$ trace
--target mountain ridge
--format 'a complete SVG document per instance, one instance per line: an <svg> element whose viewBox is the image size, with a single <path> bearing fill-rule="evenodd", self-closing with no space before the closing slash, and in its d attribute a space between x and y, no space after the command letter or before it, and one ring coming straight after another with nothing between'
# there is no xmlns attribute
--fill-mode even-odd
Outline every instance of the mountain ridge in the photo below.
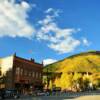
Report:
<svg viewBox="0 0 100 100"><path fill-rule="evenodd" d="M46 67L45 65L44 72L48 71L47 70L47 68L49 72L63 72L74 71L79 72L77 71L84 72L82 71L96 72L100 72L100 51L91 51L87 52L84 52L70 56L59 61L48 65Z"/></svg>

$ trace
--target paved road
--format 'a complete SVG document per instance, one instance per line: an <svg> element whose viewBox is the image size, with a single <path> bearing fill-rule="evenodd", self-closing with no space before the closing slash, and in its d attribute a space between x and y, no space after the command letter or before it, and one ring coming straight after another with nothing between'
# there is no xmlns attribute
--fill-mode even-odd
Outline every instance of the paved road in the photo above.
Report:
<svg viewBox="0 0 100 100"><path fill-rule="evenodd" d="M33 97L29 96L17 99L16 100L73 100L71 99L79 100L89 100L90 97L91 98L96 98L94 99L90 99L91 100L100 100L100 95L82 95L84 96L80 95L82 96L68 96L70 97L64 96L42 96L38 97L40 96L36 97ZM13 100L15 99L5 99L8 100ZM88 99L86 99L86 98L87 98Z"/></svg>
<svg viewBox="0 0 100 100"><path fill-rule="evenodd" d="M71 98L61 97L26 97L28 98L24 98L16 99L17 100L71 100ZM5 99L8 100L15 100L13 99Z"/></svg>
<svg viewBox="0 0 100 100"><path fill-rule="evenodd" d="M63 93L63 94L59 94L59 93L55 95L52 95L52 96L37 96L37 97L34 97L34 96L23 96L20 99L16 99L16 100L72 100L72 99L75 99L75 100L81 100L81 99L83 100L89 100L89 97L92 97L93 98L94 97L95 99L90 99L90 100L100 100L100 91L99 92L96 91L96 92L93 91L93 92L80 92L80 93ZM14 99L6 99L6 100L14 100ZM82 97L85 97L85 99L84 98L82 99ZM86 99L88 97L88 99Z"/></svg>
<svg viewBox="0 0 100 100"><path fill-rule="evenodd" d="M28 97L28 98L21 98L16 100L73 100L74 99L74 100L100 100L100 96L99 95L94 95L94 96L81 96L81 97L77 97L77 98L64 98L64 97ZM11 100L11 99L7 99L7 100ZM13 100L13 99L12 100Z"/></svg>

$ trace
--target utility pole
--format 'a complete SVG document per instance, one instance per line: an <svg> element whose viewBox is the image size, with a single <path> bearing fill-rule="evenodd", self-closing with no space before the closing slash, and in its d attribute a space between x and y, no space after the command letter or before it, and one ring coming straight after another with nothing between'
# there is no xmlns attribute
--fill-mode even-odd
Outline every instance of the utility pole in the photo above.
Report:
<svg viewBox="0 0 100 100"><path fill-rule="evenodd" d="M49 72L47 67L47 73L46 71L47 77L47 90L49 86Z"/></svg>

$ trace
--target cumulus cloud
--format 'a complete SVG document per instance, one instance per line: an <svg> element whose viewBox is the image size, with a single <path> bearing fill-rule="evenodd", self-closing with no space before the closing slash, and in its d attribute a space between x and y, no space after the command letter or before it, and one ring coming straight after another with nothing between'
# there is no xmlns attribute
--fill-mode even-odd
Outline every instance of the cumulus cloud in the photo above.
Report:
<svg viewBox="0 0 100 100"><path fill-rule="evenodd" d="M51 64L55 62L57 62L57 60L53 59L46 59L44 60L43 61L43 65L45 66Z"/></svg>
<svg viewBox="0 0 100 100"><path fill-rule="evenodd" d="M80 41L79 40L75 40L75 39L71 37L67 37L70 39L64 40L62 41L55 44L55 43L50 44L49 47L53 49L61 54L63 53L67 53L75 50L76 47L80 45Z"/></svg>
<svg viewBox="0 0 100 100"><path fill-rule="evenodd" d="M35 33L35 29L29 24L27 20L28 16L27 12L31 9L29 4L27 2L23 1L20 2L22 3L15 3L15 0L0 0L0 37L6 36L15 37L16 37L16 36L29 38L32 37L33 33L34 31Z"/></svg>
<svg viewBox="0 0 100 100"><path fill-rule="evenodd" d="M55 51L56 51L61 54L62 53L66 53L71 52L81 44L80 40L77 39L73 37L73 34L79 32L80 30L81 29L67 28L63 28L59 27L59 26L55 21L57 16L58 17L59 17L59 13L63 12L60 10L56 10L52 8L47 9L44 13L45 14L46 14L45 18L42 20L38 21L39 28L37 29L32 26L34 25L30 25L30 24L27 20L28 16L28 12L30 11L32 6L35 7L37 6L35 5L30 5L25 1L20 1L20 3L16 3L15 0L0 0L0 37L6 36L13 37L20 37L31 38L35 36L37 40L44 40L47 44L48 47ZM84 45L86 45L88 44L88 40L84 39L83 42Z"/></svg>
<svg viewBox="0 0 100 100"><path fill-rule="evenodd" d="M81 44L80 40L73 38L72 34L73 36L73 34L78 32L79 31L81 30L79 29L67 28L63 28L59 27L55 21L55 19L59 13L58 14L58 9L57 11L51 8L47 9L49 10L46 10L47 15L46 16L44 19L39 21L38 23L39 23L41 27L39 31L37 33L37 39L39 40L43 40L48 42L47 44L49 48L53 49L53 50L58 52L59 53L65 53L72 52L75 48ZM52 11L53 13L49 15L49 13L51 13Z"/></svg>

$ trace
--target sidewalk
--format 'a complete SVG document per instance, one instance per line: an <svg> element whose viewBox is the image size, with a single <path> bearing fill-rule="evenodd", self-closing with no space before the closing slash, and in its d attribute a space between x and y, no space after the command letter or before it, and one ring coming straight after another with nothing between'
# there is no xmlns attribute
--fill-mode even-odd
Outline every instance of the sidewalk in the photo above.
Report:
<svg viewBox="0 0 100 100"><path fill-rule="evenodd" d="M84 96L76 98L75 100L100 100L100 95L96 95L92 96Z"/></svg>

